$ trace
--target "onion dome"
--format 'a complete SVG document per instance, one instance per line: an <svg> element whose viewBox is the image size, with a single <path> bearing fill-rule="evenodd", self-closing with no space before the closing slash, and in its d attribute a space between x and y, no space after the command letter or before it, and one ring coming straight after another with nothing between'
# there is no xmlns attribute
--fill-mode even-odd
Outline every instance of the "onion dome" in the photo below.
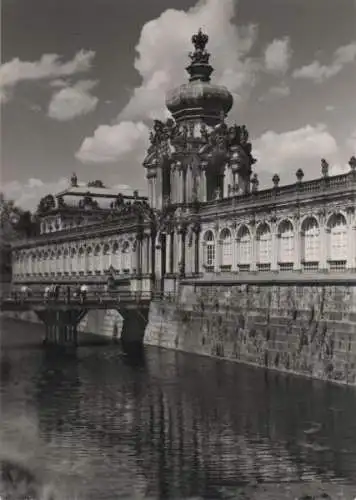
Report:
<svg viewBox="0 0 356 500"><path fill-rule="evenodd" d="M168 92L166 99L166 106L177 122L190 119L201 119L209 125L216 125L230 110L233 103L233 98L228 89L223 86L215 85L210 83L210 78L213 68L209 63L210 55L205 48L208 41L208 36L201 31L201 28L198 33L192 36L192 42L195 48L194 52L189 54L192 63L185 69L190 74L189 83L180 86Z"/></svg>

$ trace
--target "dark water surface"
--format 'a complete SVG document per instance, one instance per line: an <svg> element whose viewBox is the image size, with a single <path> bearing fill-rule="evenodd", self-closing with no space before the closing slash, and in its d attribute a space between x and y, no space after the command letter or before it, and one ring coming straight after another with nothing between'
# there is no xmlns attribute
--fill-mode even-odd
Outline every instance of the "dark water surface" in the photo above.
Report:
<svg viewBox="0 0 356 500"><path fill-rule="evenodd" d="M146 347L143 359L131 359L116 345L87 345L71 351L45 350L40 344L41 326L11 321L3 323L1 345L1 452L28 464L37 473L57 486L63 500L78 498L91 500L129 498L239 498L237 492L246 485L269 488L277 484L306 485L316 481L343 489L346 495L334 497L353 499L356 493L356 390L212 359Z"/></svg>

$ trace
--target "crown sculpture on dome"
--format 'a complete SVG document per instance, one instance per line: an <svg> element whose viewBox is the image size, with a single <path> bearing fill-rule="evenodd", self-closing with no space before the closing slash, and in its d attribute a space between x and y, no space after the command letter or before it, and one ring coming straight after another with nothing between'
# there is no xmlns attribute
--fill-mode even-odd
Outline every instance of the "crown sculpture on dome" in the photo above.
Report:
<svg viewBox="0 0 356 500"><path fill-rule="evenodd" d="M210 55L205 48L207 43L209 39L208 35L202 32L201 27L196 35L195 33L191 39L192 42L195 48L194 52L188 53L191 60L191 64L186 69L190 76L189 81L194 81L198 80L207 82L210 81L210 76L213 70L209 63Z"/></svg>

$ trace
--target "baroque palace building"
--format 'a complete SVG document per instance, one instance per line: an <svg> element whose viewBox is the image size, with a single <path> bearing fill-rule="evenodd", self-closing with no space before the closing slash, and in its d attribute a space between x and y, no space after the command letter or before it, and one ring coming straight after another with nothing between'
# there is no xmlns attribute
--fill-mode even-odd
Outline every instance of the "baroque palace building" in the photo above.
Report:
<svg viewBox="0 0 356 500"><path fill-rule="evenodd" d="M273 175L271 189L259 190L258 175L252 171L255 161L246 126L228 125L225 120L234 100L227 88L209 82L213 69L209 63L210 54L205 49L209 37L200 31L192 37L194 48L188 68L189 81L168 93L165 104L173 117L164 122L156 120L150 135L150 143L144 163L148 185L148 198L137 195L126 196L106 187L98 180L82 186L74 173L68 189L54 196L49 195L42 199L39 208L41 230L38 236L13 244L13 283L19 285L27 282L32 286L46 282L83 282L104 284L109 273L118 278L131 278L141 290L174 290L177 282L185 277L213 277L215 273L233 274L266 273L319 272L329 273L343 271L356 272L356 157L351 157L349 173L330 177L328 161L321 160L321 177L305 182L303 170L298 168L295 184L281 186L278 174Z"/></svg>

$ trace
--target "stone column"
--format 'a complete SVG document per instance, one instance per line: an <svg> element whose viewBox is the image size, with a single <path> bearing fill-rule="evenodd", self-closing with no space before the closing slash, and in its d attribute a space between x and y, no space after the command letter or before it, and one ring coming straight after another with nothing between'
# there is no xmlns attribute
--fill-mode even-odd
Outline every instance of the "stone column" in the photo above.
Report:
<svg viewBox="0 0 356 500"><path fill-rule="evenodd" d="M155 276L157 280L161 278L162 274L161 261L161 251L162 253L160 238L160 234L159 232L156 236L155 243Z"/></svg>
<svg viewBox="0 0 356 500"><path fill-rule="evenodd" d="M142 261L142 274L147 274L148 265L148 239L147 234L145 234L142 241L141 255Z"/></svg>
<svg viewBox="0 0 356 500"><path fill-rule="evenodd" d="M222 198L224 198L228 197L231 193L229 193L229 185L231 191L232 183L232 176L231 167L227 164L226 164L224 172L224 186L222 196Z"/></svg>
<svg viewBox="0 0 356 500"><path fill-rule="evenodd" d="M187 166L183 167L181 181L181 203L185 203L186 201L186 182L187 172L186 167Z"/></svg>
<svg viewBox="0 0 356 500"><path fill-rule="evenodd" d="M273 271L277 271L278 269L279 249L279 240L280 236L277 232L277 224L273 222L272 228L272 232L271 236L272 240L272 253L271 270Z"/></svg>
<svg viewBox="0 0 356 500"><path fill-rule="evenodd" d="M142 272L142 237L141 235L137 235L135 243L136 244L135 253L135 258L134 267L136 270L136 274L140 275Z"/></svg>
<svg viewBox="0 0 356 500"><path fill-rule="evenodd" d="M254 225L252 229L251 227L251 263L250 270L252 271L256 271L257 269L257 239L256 228Z"/></svg>
<svg viewBox="0 0 356 500"><path fill-rule="evenodd" d="M200 231L195 229L194 234L194 265L193 272L197 274L198 273L200 272L200 262L202 261L202 257L200 254Z"/></svg>
<svg viewBox="0 0 356 500"><path fill-rule="evenodd" d="M180 227L177 233L178 239L178 249L176 263L176 271L179 275L180 274L182 269L183 274L185 274L186 262L185 256L186 258L185 249L186 245L185 244L186 229L184 227Z"/></svg>
<svg viewBox="0 0 356 500"><path fill-rule="evenodd" d="M206 182L207 184L206 177L206 165L204 162L201 167L200 186L200 193L199 197L202 202L208 201L207 200L207 187Z"/></svg>
<svg viewBox="0 0 356 500"><path fill-rule="evenodd" d="M155 179L155 194L156 204L155 208L161 209L163 201L162 198L162 173L161 168L157 169L157 173Z"/></svg>
<svg viewBox="0 0 356 500"><path fill-rule="evenodd" d="M166 236L166 273L168 274L172 272L172 265L171 261L172 257L172 245L173 233L167 233Z"/></svg>
<svg viewBox="0 0 356 500"><path fill-rule="evenodd" d="M296 224L295 237L295 262L294 269L300 271L302 270L303 248L302 249L303 243L303 233L300 229L299 222Z"/></svg>
<svg viewBox="0 0 356 500"><path fill-rule="evenodd" d="M328 244L327 229L325 223L325 212L319 214L319 269L324 270L328 268L327 262L328 254Z"/></svg>
<svg viewBox="0 0 356 500"><path fill-rule="evenodd" d="M219 272L222 261L222 240L220 239L215 239L215 261L214 272Z"/></svg>

